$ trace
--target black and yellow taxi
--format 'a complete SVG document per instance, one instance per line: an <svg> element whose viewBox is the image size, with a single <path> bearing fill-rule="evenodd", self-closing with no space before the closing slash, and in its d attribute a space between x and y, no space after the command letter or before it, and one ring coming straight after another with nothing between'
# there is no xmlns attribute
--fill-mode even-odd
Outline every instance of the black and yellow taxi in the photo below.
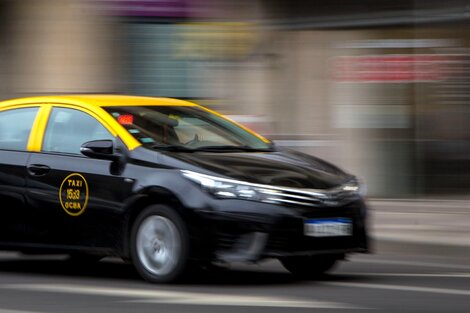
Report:
<svg viewBox="0 0 470 313"><path fill-rule="evenodd" d="M366 224L367 211L357 178L313 156L277 147L269 140L209 109L187 101L166 98L108 95L35 96L0 102L0 249L25 252L69 254L78 258L116 256L132 262L142 277L151 282L169 282L180 278L191 264L209 264L213 262L255 262L269 258L277 258L290 272L306 277L325 272L349 253L368 251Z"/></svg>

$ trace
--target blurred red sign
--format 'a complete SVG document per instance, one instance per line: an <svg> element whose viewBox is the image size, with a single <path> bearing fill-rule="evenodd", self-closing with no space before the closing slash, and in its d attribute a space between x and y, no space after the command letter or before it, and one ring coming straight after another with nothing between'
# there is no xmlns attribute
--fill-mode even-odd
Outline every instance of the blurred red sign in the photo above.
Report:
<svg viewBox="0 0 470 313"><path fill-rule="evenodd" d="M333 64L333 80L341 82L427 82L438 81L444 79L446 75L446 65L452 58L448 55L373 55L371 56L343 56L335 58Z"/></svg>

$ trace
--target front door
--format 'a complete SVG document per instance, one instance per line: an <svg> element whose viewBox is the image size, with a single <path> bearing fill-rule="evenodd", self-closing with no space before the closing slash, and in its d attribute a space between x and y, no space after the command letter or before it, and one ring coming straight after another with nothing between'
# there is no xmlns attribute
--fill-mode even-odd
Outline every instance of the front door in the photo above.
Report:
<svg viewBox="0 0 470 313"><path fill-rule="evenodd" d="M116 140L98 120L83 111L68 108L54 107L51 112L40 153L32 153L28 163L28 168L37 169L35 173L30 171L27 184L27 199L35 211L34 229L37 234L35 242L43 244L100 248L105 247L114 247L118 242L122 223L120 216L123 202L130 195L132 185L112 170L112 161L93 159L80 154L80 145L91 140L109 139Z"/></svg>

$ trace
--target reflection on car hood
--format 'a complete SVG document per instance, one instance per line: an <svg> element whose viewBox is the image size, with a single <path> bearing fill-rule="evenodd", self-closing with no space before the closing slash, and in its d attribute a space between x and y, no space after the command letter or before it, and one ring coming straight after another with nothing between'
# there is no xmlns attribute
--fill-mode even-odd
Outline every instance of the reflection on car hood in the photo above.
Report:
<svg viewBox="0 0 470 313"><path fill-rule="evenodd" d="M202 168L213 173L213 175L224 176L235 179L254 183L290 187L322 189L331 188L343 184L353 177L345 173L336 167L324 161L309 155L298 152L285 150L287 151L267 152L216 153L206 152L184 153L164 153L171 159L176 159L197 167ZM195 170L193 167L188 169Z"/></svg>

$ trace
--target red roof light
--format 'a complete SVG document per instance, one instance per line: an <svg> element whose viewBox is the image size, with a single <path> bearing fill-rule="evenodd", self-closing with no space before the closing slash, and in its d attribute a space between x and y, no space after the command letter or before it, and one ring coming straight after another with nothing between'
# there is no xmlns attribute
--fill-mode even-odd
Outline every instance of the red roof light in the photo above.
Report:
<svg viewBox="0 0 470 313"><path fill-rule="evenodd" d="M122 114L124 115L120 115L117 119L118 123L122 125L132 125L133 123L133 119L134 119L133 115L129 114Z"/></svg>

